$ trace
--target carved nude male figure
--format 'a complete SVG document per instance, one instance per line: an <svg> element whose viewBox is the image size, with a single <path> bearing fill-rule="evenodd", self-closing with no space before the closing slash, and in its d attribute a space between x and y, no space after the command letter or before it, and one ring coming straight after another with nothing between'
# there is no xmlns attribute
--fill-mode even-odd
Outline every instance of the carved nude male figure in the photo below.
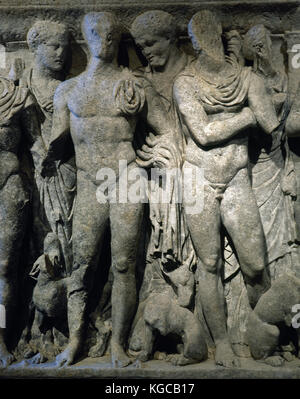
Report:
<svg viewBox="0 0 300 399"><path fill-rule="evenodd" d="M199 11L190 21L188 29L198 59L175 80L174 92L187 142L185 154L185 162L183 168L202 168L204 172L204 206L202 212L195 215L187 214L187 220L193 242L198 256L201 262L199 269L199 291L206 320L211 331L216 345L215 359L217 364L229 367L239 365L227 337L223 290L220 279L222 263L221 258L221 228L225 227L234 244L246 284L250 305L254 307L261 294L269 287L269 281L265 272L266 256L266 247L258 209L251 187L248 172L248 129L257 124L267 133L271 133L279 124L273 105L268 97L262 80L247 68L242 68L233 62L225 59L223 45L221 40L222 26L210 11Z"/></svg>
<svg viewBox="0 0 300 399"><path fill-rule="evenodd" d="M118 21L112 13L102 13L90 13L85 16L82 24L83 34L90 52L90 58L87 70L77 77L61 84L56 91L54 102L53 134L47 157L44 162L44 172L48 174L52 161L59 158L63 140L70 133L74 144L77 170L77 198L73 218L73 269L70 279L68 303L68 318L70 338L68 348L56 358L60 365L73 363L81 347L85 323L87 300L105 229L110 221L111 235L112 265L114 276L112 292L112 328L111 355L113 365L124 367L131 362L125 351L125 342L135 308L136 296L135 267L143 208L142 203L98 203L96 197L97 184L96 175L100 168L111 168L118 176L119 160L127 160L128 171L136 167L136 155L132 144L138 112L147 111L145 116L156 132L157 121L151 110L164 109L159 105L143 108L146 96L147 101L157 101L151 94L154 90L149 86L145 87L126 69L121 69L117 64L117 55L121 32Z"/></svg>

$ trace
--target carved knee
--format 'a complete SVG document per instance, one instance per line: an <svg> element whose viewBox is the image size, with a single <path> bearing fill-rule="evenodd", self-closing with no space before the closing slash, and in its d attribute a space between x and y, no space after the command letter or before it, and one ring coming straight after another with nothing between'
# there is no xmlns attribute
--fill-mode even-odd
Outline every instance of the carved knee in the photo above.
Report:
<svg viewBox="0 0 300 399"><path fill-rule="evenodd" d="M120 256L119 258L115 257L113 261L113 268L114 272L123 273L125 273L129 271L134 269L135 261L134 257L132 256Z"/></svg>
<svg viewBox="0 0 300 399"><path fill-rule="evenodd" d="M220 261L220 257L217 255L212 255L214 256L207 257L202 259L202 263L204 268L206 272L214 274L217 274L218 269Z"/></svg>
<svg viewBox="0 0 300 399"><path fill-rule="evenodd" d="M128 271L129 267L129 263L127 259L125 258L121 258L117 260L119 261L115 261L114 264L114 268L113 266L114 273L126 273Z"/></svg>
<svg viewBox="0 0 300 399"><path fill-rule="evenodd" d="M243 271L249 279L254 279L262 274L265 267L264 263L257 262L257 263L254 262L250 265L248 265L243 268Z"/></svg>

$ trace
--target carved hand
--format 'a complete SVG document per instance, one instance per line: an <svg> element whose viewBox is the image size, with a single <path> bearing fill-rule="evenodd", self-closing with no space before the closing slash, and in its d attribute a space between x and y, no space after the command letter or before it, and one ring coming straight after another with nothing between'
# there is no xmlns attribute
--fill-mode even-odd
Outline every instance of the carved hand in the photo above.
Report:
<svg viewBox="0 0 300 399"><path fill-rule="evenodd" d="M147 167L152 166L162 168L180 168L182 163L182 159L181 154L176 142L175 143L174 137L170 137L169 135L155 136L151 133L146 139L146 144L141 148L143 149L137 151L138 157L137 162L140 166Z"/></svg>

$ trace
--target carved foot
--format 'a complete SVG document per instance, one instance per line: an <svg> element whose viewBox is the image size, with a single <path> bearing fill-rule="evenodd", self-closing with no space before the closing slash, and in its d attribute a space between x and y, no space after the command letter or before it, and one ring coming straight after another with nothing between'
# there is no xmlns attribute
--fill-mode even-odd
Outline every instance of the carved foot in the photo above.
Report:
<svg viewBox="0 0 300 399"><path fill-rule="evenodd" d="M234 353L232 349L230 344L227 342L221 342L216 346L215 359L216 365L218 365L229 368L240 367L240 362L238 358Z"/></svg>
<svg viewBox="0 0 300 399"><path fill-rule="evenodd" d="M74 363L78 350L78 346L73 344L69 344L65 350L57 356L56 357L56 365L59 367L72 365Z"/></svg>
<svg viewBox="0 0 300 399"><path fill-rule="evenodd" d="M105 351L105 347L104 347L103 343L96 343L95 345L91 347L89 351L88 356L92 358L102 357L103 356Z"/></svg>
<svg viewBox="0 0 300 399"><path fill-rule="evenodd" d="M172 363L175 366L183 366L197 363L197 360L192 359L184 357L182 354L173 354L175 355L170 355L167 357L167 361Z"/></svg>
<svg viewBox="0 0 300 399"><path fill-rule="evenodd" d="M40 364L46 362L48 360L45 356L40 353L37 353L37 354L32 357L33 358L27 359L27 363L30 364Z"/></svg>
<svg viewBox="0 0 300 399"><path fill-rule="evenodd" d="M147 362L149 359L149 355L146 351L142 351L138 354L137 359L138 361L143 362Z"/></svg>
<svg viewBox="0 0 300 399"><path fill-rule="evenodd" d="M111 356L112 366L116 368L122 368L128 366L132 361L126 354L123 348L120 344L111 342Z"/></svg>
<svg viewBox="0 0 300 399"><path fill-rule="evenodd" d="M273 367L279 367L283 366L284 362L284 359L280 356L271 356L265 359L264 358L264 363L265 363Z"/></svg>
<svg viewBox="0 0 300 399"><path fill-rule="evenodd" d="M89 351L88 356L94 358L103 356L107 348L108 342L108 340L110 336L110 331L109 331L105 333L97 336L97 341L95 345L91 347Z"/></svg>
<svg viewBox="0 0 300 399"><path fill-rule="evenodd" d="M7 367L15 361L15 359L14 355L9 352L4 344L1 344L0 347L0 368L1 366L5 368Z"/></svg>
<svg viewBox="0 0 300 399"><path fill-rule="evenodd" d="M34 351L30 348L28 348L24 353L24 359L30 359L34 357L37 353L38 352Z"/></svg>

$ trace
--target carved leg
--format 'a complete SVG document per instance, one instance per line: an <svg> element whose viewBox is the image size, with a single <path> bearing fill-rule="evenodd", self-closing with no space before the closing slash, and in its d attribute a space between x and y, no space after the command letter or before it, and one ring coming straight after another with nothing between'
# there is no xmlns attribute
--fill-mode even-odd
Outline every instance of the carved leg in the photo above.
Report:
<svg viewBox="0 0 300 399"><path fill-rule="evenodd" d="M56 364L60 367L64 365L68 366L69 365L73 364L81 349L84 333L85 326L85 321L87 302L87 292L83 291L76 291L70 294L68 302L68 314L69 336L69 343L64 351L56 357Z"/></svg>
<svg viewBox="0 0 300 399"><path fill-rule="evenodd" d="M279 356L272 356L278 344L280 330L275 326L262 321L254 311L249 315L247 327L247 340L249 344L250 348L251 354L255 360L262 360L267 362L265 363L275 366L282 365L283 362L280 363L277 358Z"/></svg>
<svg viewBox="0 0 300 399"><path fill-rule="evenodd" d="M238 360L232 350L227 333L224 302L223 288L220 277L221 259L220 227L221 223L220 216L220 204L216 197L215 191L210 186L205 186L204 199L204 208L201 213L193 215L186 214L187 221L191 236L196 252L202 263L199 269L199 296L203 309L204 315L216 345L216 349L215 358L216 364L228 367L235 367L239 365Z"/></svg>
<svg viewBox="0 0 300 399"><path fill-rule="evenodd" d="M0 328L0 365L5 367L11 364L14 360L14 356L7 350L6 342L7 330L10 331L15 315L16 298L17 290L16 284L17 280L17 270L19 262L25 227L27 212L26 204L27 200L20 177L17 175L13 175L8 180L6 184L2 189L0 193L0 225L1 223L0 235L0 304L5 307L6 319L6 328Z"/></svg>
<svg viewBox="0 0 300 399"><path fill-rule="evenodd" d="M73 364L80 352L85 331L86 325L86 313L88 297L88 293L93 283L94 272L99 258L103 236L108 220L108 205L98 203L96 199L96 186L85 178L78 178L77 194L76 205L73 220L73 270L68 283L68 315L69 337L69 343L64 351L56 358L58 366L69 365Z"/></svg>
<svg viewBox="0 0 300 399"><path fill-rule="evenodd" d="M154 330L152 329L150 325L143 321L144 325L144 332L143 330L144 336L144 345L141 352L140 352L138 356L138 360L145 362L148 360L152 353L156 334Z"/></svg>
<svg viewBox="0 0 300 399"><path fill-rule="evenodd" d="M114 279L112 293L112 334L111 347L112 365L119 367L126 367L131 361L125 352L125 347L127 338L134 314L136 302L136 287L135 270L137 257L138 243L140 235L143 210L143 204L134 204L129 203L125 204L112 204L110 213L112 242L111 244Z"/></svg>
<svg viewBox="0 0 300 399"><path fill-rule="evenodd" d="M51 330L46 330L46 325L45 315L37 309L35 309L35 316L33 326L33 332L37 333L39 334L34 336L35 342L34 346L37 348L37 351L26 354L25 358L27 357L28 359L27 364L40 364L45 362L49 359L45 354L46 350L45 349L48 344L49 346L49 341L51 341Z"/></svg>
<svg viewBox="0 0 300 399"><path fill-rule="evenodd" d="M31 337L30 344L28 350L24 353L24 357L25 359L29 359L33 357L33 356L37 354L40 348L41 340L41 335L40 326L42 325L43 321L43 314L41 313L35 308L34 311L34 318L31 330Z"/></svg>
<svg viewBox="0 0 300 399"><path fill-rule="evenodd" d="M221 205L221 214L222 220L234 244L247 288L249 302L252 308L254 308L260 297L270 286L270 280L265 269L267 249L259 212L246 170L242 168L232 180L224 195Z"/></svg>

